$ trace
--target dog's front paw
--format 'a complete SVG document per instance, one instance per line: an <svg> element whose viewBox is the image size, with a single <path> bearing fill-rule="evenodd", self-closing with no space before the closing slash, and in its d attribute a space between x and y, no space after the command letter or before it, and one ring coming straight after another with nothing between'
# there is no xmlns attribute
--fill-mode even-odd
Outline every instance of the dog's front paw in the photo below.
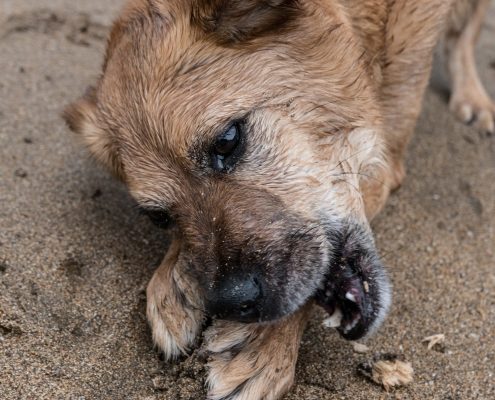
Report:
<svg viewBox="0 0 495 400"><path fill-rule="evenodd" d="M153 276L147 288L147 315L152 331L153 340L157 347L162 350L166 360L176 358L182 354L186 354L195 342L203 322L203 315L201 302L197 295L198 291L195 282L180 273L181 269L178 260L180 246L178 242L172 243L164 260Z"/></svg>
<svg viewBox="0 0 495 400"><path fill-rule="evenodd" d="M483 88L479 88L477 84L472 84L455 91L449 103L450 110L463 122L467 124L471 124L480 131L489 134L493 134L495 131L495 104L486 93Z"/></svg>
<svg viewBox="0 0 495 400"><path fill-rule="evenodd" d="M281 398L290 388L293 383L298 350L301 337L309 312L309 305L292 316L270 324L243 324L224 321L217 321L205 334L205 347L210 356L208 365L209 369L208 381L208 400L273 400Z"/></svg>

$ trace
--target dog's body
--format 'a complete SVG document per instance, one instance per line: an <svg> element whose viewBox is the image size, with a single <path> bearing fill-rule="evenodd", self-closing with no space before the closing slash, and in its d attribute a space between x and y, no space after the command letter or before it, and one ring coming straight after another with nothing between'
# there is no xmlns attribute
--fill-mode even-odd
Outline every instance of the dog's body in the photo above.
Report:
<svg viewBox="0 0 495 400"><path fill-rule="evenodd" d="M94 155L127 185L135 200L162 225L171 217L175 222L173 243L148 287L148 314L155 342L168 359L185 352L195 344L206 315L217 317L205 335L205 345L210 354L209 399L277 399L292 385L300 337L314 299L330 313L343 314L339 332L351 340L373 332L382 322L390 303L389 283L375 250L368 222L382 208L391 190L399 186L404 176L403 155L421 108L421 99L429 78L433 50L442 33L446 32L447 55L453 86L450 108L466 122L473 120L480 130L493 132L495 107L479 81L473 61L473 47L489 0L245 0L132 0L111 32L102 78L94 89L66 112L70 126L80 133Z"/></svg>

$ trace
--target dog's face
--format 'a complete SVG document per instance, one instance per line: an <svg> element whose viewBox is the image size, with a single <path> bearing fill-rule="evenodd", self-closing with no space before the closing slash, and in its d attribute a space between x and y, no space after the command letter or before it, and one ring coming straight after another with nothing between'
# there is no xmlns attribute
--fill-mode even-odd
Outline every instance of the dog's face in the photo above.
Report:
<svg viewBox="0 0 495 400"><path fill-rule="evenodd" d="M342 334L355 339L376 327L388 308L388 282L375 252L362 197L362 176L368 176L381 164L380 115L366 62L344 15L332 10L325 14L302 2L274 0L266 1L157 1L133 0L112 30L102 77L95 88L66 112L70 126L79 133L94 155L124 181L140 206L162 225L171 222L182 241L181 260L202 288L206 309L217 317L242 321L268 321L288 315L315 296L331 313L338 307L343 311Z"/></svg>

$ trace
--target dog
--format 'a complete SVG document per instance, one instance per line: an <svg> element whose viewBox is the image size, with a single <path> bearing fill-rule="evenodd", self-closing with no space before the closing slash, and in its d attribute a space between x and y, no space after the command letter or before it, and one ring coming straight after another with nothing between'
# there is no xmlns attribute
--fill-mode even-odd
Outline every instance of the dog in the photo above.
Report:
<svg viewBox="0 0 495 400"><path fill-rule="evenodd" d="M421 107L421 99L428 83L435 45L443 38L452 86L449 108L462 120L489 134L494 132L495 105L484 90L476 71L473 50L489 0L130 0L112 28L100 80L64 112L70 129L76 131L95 158L126 184L131 195L158 226L170 228L173 238L167 253L147 288L147 313L155 343L168 361L188 352L196 345L207 318L213 321L204 334L204 345L209 355L208 398L215 400L278 399L292 387L300 339L314 303L321 305L331 316L343 338L354 340L373 333L383 321L391 302L390 284L375 247L369 223L382 208L390 192L399 187L404 177L403 157Z"/></svg>

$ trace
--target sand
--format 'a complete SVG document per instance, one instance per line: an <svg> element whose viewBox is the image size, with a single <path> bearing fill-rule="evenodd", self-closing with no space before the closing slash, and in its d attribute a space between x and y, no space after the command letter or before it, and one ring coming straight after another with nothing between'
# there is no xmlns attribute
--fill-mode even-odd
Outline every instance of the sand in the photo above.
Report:
<svg viewBox="0 0 495 400"><path fill-rule="evenodd" d="M4 0L0 1L0 399L204 399L205 366L196 354L172 364L164 363L152 345L150 332L145 319L145 286L166 250L168 238L137 213L123 187L92 163L59 117L61 109L92 83L99 72L106 31L122 1ZM484 136L457 122L447 111L445 82L437 78L425 97L424 109L408 157L408 178L373 225L381 253L390 272L394 286L394 300L391 313L380 333L367 343L371 353L361 354L331 330L322 327L323 314L316 313L303 338L294 390L285 398L292 400L351 399L495 399L495 137ZM387 393L357 373L357 366L377 352L397 353L413 365L416 380L410 385ZM478 54L482 77L495 97L495 7L483 31ZM445 341L428 350L423 338L436 334L445 334Z"/></svg>

